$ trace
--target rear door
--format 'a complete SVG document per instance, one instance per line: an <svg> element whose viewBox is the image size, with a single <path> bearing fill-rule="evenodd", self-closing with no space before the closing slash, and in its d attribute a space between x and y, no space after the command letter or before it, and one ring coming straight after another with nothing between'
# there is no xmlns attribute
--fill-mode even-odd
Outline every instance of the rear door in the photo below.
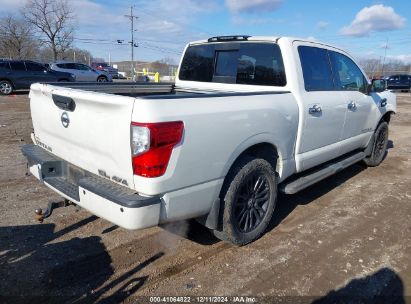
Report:
<svg viewBox="0 0 411 304"><path fill-rule="evenodd" d="M340 144L346 111L345 99L342 94L335 90L331 66L327 49L309 45L297 44L297 48L301 64L304 87L300 89L301 110L302 122L301 139L299 145L296 149L297 159L299 171L305 170L339 156L340 154Z"/></svg>
<svg viewBox="0 0 411 304"><path fill-rule="evenodd" d="M13 80L13 84L16 89L27 89L30 87L31 83L31 76L29 72L27 72L25 65L23 61L11 61L10 63L10 67L12 71Z"/></svg>
<svg viewBox="0 0 411 304"><path fill-rule="evenodd" d="M75 75L76 79L76 81L85 81L83 76L80 70L77 68L76 63L65 63L64 66L64 72L67 72L72 74Z"/></svg>
<svg viewBox="0 0 411 304"><path fill-rule="evenodd" d="M132 188L134 187L130 141L130 133L131 119L134 102L134 98L79 90L49 85L34 84L30 92L30 105L36 143L43 147L49 147L50 152L76 166L96 174L127 185ZM62 105L72 102L71 107L66 108Z"/></svg>
<svg viewBox="0 0 411 304"><path fill-rule="evenodd" d="M11 79L12 77L12 73L10 69L10 66L8 61L0 61L0 77L5 77L3 78Z"/></svg>

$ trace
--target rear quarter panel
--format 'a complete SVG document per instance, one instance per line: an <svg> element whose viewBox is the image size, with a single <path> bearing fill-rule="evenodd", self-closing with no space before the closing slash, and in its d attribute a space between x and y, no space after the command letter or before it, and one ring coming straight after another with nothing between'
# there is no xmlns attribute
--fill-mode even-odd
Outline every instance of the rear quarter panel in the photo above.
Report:
<svg viewBox="0 0 411 304"><path fill-rule="evenodd" d="M144 194L151 195L172 191L224 178L233 163L242 152L252 145L265 142L270 143L277 147L280 161L280 177L294 169L293 155L298 123L298 107L292 93L272 94L241 96L164 99L136 99L131 121L143 122L184 121L184 133L182 141L173 151L167 171L162 177L150 179L134 176L136 190Z"/></svg>

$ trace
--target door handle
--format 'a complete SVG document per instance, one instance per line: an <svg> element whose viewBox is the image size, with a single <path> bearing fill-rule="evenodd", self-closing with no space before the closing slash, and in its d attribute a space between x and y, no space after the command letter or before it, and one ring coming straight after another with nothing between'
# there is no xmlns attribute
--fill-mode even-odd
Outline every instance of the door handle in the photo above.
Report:
<svg viewBox="0 0 411 304"><path fill-rule="evenodd" d="M382 107L385 107L387 104L387 99L385 98L383 98L380 103L381 108Z"/></svg>
<svg viewBox="0 0 411 304"><path fill-rule="evenodd" d="M322 111L321 105L320 107L318 104L317 104L313 105L313 106L309 108L309 114L314 114L319 113L323 112Z"/></svg>
<svg viewBox="0 0 411 304"><path fill-rule="evenodd" d="M352 101L348 104L348 109L352 111L355 111L357 108L356 103Z"/></svg>

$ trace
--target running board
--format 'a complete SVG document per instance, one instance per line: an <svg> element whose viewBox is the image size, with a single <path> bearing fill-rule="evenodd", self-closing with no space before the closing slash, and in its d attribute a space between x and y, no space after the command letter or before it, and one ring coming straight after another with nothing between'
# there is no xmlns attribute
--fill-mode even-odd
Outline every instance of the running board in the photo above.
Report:
<svg viewBox="0 0 411 304"><path fill-rule="evenodd" d="M281 191L287 194L294 194L334 174L360 161L366 157L366 155L364 152L360 152L346 158L338 160L337 162L327 164L325 167L322 167L316 171L310 173L302 176L295 180L291 180L291 181L280 186L280 191Z"/></svg>

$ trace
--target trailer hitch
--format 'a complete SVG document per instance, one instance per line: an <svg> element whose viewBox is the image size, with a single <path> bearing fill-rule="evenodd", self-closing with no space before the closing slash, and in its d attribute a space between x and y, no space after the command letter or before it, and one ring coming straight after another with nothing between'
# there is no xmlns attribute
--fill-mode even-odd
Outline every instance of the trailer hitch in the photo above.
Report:
<svg viewBox="0 0 411 304"><path fill-rule="evenodd" d="M37 208L35 211L35 217L38 222L41 223L45 220L43 219L50 217L54 209L62 207L66 207L71 205L75 205L74 203L66 199L56 202L52 201L51 200L48 204L48 205L47 209L46 209L43 214L43 210L41 208Z"/></svg>

